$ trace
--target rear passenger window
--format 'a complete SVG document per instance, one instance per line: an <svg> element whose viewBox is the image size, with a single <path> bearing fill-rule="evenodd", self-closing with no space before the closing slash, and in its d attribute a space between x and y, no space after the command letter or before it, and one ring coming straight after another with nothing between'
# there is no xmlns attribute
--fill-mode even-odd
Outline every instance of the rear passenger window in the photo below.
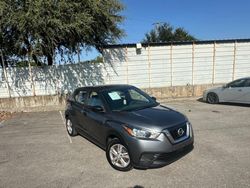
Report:
<svg viewBox="0 0 250 188"><path fill-rule="evenodd" d="M79 91L75 96L76 103L77 102L81 104L85 104L85 101L87 92L85 91Z"/></svg>
<svg viewBox="0 0 250 188"><path fill-rule="evenodd" d="M233 82L230 84L229 83L229 87L235 88L238 87L245 87L245 84L246 80L244 79L239 79L241 80L237 80Z"/></svg>
<svg viewBox="0 0 250 188"><path fill-rule="evenodd" d="M94 107L95 106L99 106L103 107L103 105L102 101L99 96L96 92L92 92L89 97L88 102L87 100L87 105Z"/></svg>

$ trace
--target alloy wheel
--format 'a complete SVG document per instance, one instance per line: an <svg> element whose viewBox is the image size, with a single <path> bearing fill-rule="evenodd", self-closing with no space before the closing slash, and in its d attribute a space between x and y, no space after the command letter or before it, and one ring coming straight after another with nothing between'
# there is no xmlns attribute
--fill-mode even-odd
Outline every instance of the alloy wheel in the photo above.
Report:
<svg viewBox="0 0 250 188"><path fill-rule="evenodd" d="M128 152L128 150L121 144L115 144L110 148L109 153L110 159L112 164L115 166L116 166L120 168L126 168L130 163L130 158Z"/></svg>
<svg viewBox="0 0 250 188"><path fill-rule="evenodd" d="M73 130L72 126L72 122L68 119L67 118L66 127L69 134L72 134Z"/></svg>

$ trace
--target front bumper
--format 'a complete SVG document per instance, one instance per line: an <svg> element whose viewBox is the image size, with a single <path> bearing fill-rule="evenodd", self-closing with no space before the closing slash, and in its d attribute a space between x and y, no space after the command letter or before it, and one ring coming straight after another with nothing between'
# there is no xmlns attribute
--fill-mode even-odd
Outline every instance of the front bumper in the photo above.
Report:
<svg viewBox="0 0 250 188"><path fill-rule="evenodd" d="M190 133L188 137L184 140L179 141L181 142L175 143L171 143L171 141L168 137L163 131L157 139L158 140L153 140L139 139L132 137L129 138L131 139L127 139L128 141L127 145L129 150L131 159L134 167L139 168L143 168L143 169L159 167L166 165L176 160L187 153L192 150L194 140L192 127L190 125L189 129Z"/></svg>

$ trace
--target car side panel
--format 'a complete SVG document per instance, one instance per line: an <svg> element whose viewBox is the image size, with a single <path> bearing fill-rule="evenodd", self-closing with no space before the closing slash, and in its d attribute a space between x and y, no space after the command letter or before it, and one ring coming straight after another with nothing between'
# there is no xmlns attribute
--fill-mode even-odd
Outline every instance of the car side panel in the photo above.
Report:
<svg viewBox="0 0 250 188"><path fill-rule="evenodd" d="M239 87L235 88L222 88L222 90L220 92L219 97L221 102L242 102L243 100L243 93L244 87Z"/></svg>
<svg viewBox="0 0 250 188"><path fill-rule="evenodd" d="M89 109L87 110L86 111L86 115L85 120L88 127L88 131L94 139L96 139L100 144L105 145L106 143L106 139L105 135L107 134L108 128L107 128L105 123L107 119L106 118L104 114L104 112L95 112Z"/></svg>
<svg viewBox="0 0 250 188"><path fill-rule="evenodd" d="M249 87L245 87L243 92L242 101L243 103L250 104L250 85Z"/></svg>

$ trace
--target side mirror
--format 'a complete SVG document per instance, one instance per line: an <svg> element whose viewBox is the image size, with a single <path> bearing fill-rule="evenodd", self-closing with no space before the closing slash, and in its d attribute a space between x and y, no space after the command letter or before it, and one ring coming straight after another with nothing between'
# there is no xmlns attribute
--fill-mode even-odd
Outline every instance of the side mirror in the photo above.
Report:
<svg viewBox="0 0 250 188"><path fill-rule="evenodd" d="M158 100L156 98L152 96L151 98L155 101Z"/></svg>
<svg viewBox="0 0 250 188"><path fill-rule="evenodd" d="M103 112L104 110L105 109L101 106L93 106L92 109L93 111L98 112Z"/></svg>
<svg viewBox="0 0 250 188"><path fill-rule="evenodd" d="M226 84L222 86L223 89L228 88L228 85Z"/></svg>

